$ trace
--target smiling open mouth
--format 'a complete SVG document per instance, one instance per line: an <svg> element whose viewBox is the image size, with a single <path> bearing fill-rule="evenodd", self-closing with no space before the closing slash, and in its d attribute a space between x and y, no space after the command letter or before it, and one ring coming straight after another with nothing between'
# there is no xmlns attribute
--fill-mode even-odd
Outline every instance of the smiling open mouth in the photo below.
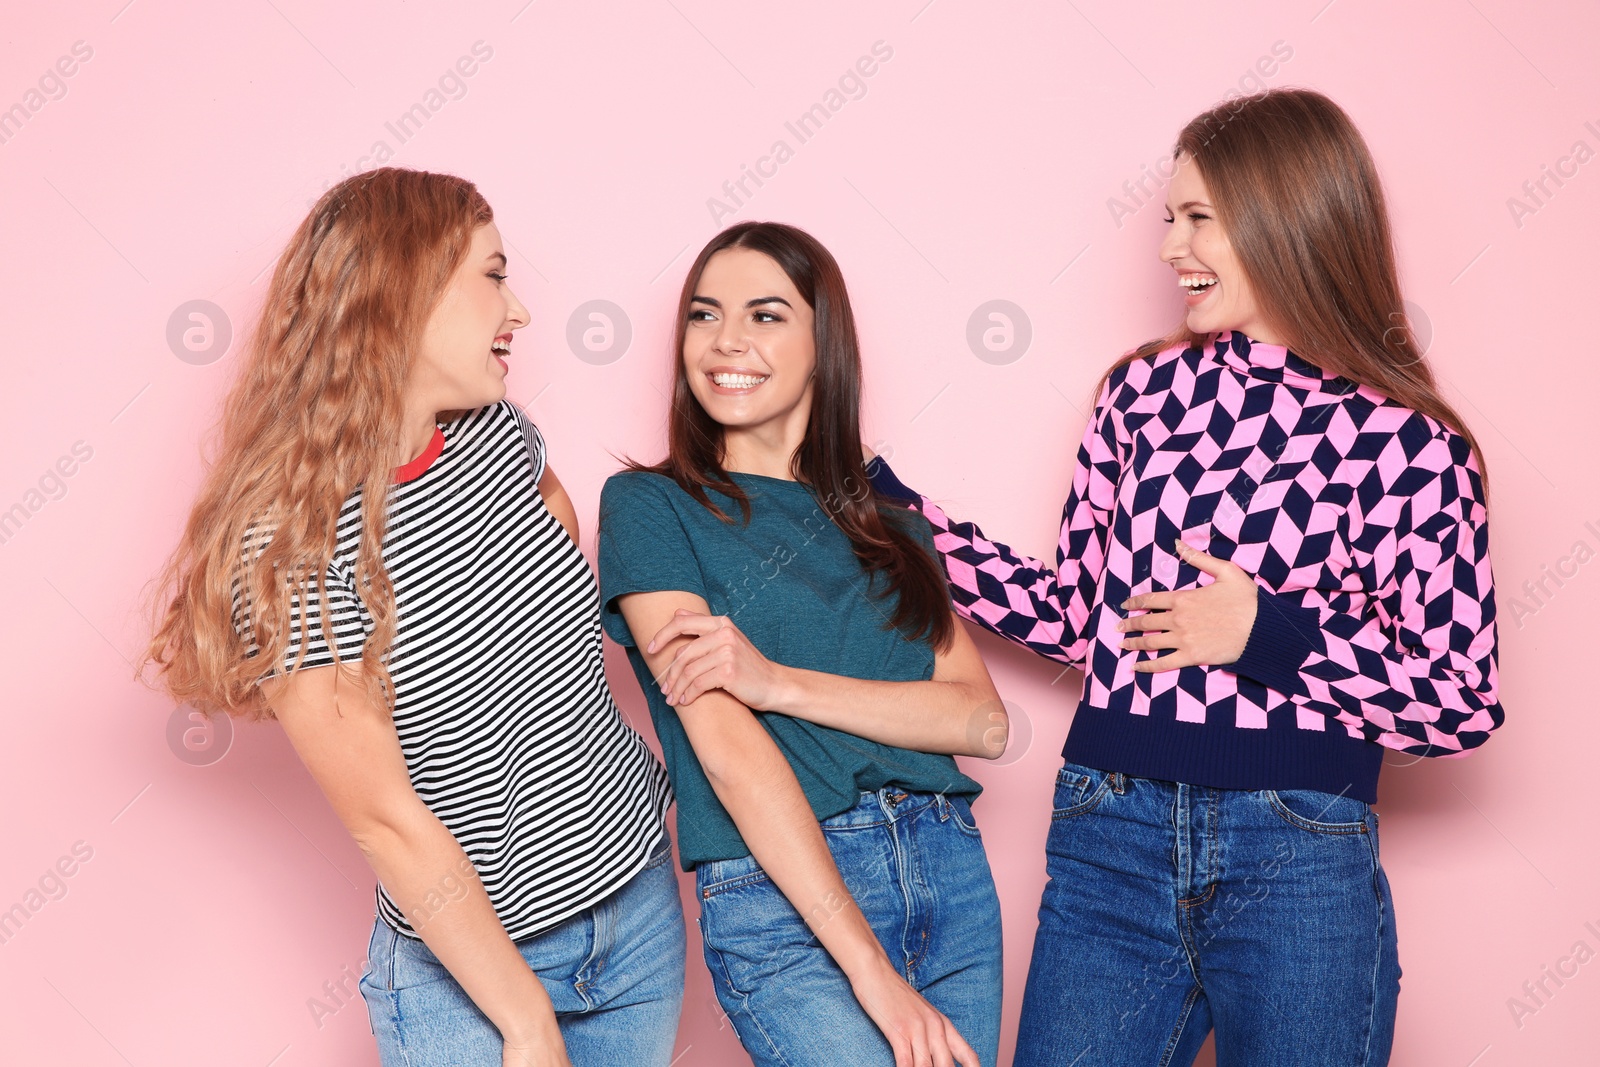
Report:
<svg viewBox="0 0 1600 1067"><path fill-rule="evenodd" d="M750 390L764 383L770 377L766 375L726 372L716 372L709 375L713 383L720 388L730 390Z"/></svg>
<svg viewBox="0 0 1600 1067"><path fill-rule="evenodd" d="M1219 280L1217 276L1207 273L1187 273L1179 276L1179 284L1185 291L1187 295L1197 295L1208 290L1217 284Z"/></svg>

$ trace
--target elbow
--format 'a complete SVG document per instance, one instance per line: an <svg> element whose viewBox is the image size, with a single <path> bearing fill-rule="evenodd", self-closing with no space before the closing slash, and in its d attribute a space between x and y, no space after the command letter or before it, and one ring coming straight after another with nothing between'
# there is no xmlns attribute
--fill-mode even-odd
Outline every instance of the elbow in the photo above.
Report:
<svg viewBox="0 0 1600 1067"><path fill-rule="evenodd" d="M1005 704L993 692L990 699L978 704L967 719L960 754L993 761L1004 754L1008 746L1010 729L1009 716Z"/></svg>
<svg viewBox="0 0 1600 1067"><path fill-rule="evenodd" d="M370 865L377 869L385 858L400 854L415 846L425 833L424 819L431 818L431 814L418 798L414 805L399 802L367 804L357 811L347 813L345 824L354 842Z"/></svg>

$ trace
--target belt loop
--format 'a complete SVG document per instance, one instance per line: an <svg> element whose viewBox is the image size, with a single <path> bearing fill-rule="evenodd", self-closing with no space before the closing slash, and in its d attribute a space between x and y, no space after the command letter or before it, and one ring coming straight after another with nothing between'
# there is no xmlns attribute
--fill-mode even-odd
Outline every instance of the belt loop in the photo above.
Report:
<svg viewBox="0 0 1600 1067"><path fill-rule="evenodd" d="M1122 773L1113 771L1112 774L1112 787L1114 792L1119 796L1125 794L1127 786L1127 776Z"/></svg>

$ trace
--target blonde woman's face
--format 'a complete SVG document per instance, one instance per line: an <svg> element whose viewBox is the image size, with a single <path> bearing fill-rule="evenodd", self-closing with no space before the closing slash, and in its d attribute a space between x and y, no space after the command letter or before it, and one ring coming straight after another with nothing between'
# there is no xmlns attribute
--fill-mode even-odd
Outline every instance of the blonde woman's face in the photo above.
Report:
<svg viewBox="0 0 1600 1067"><path fill-rule="evenodd" d="M1234 330L1267 344L1281 344L1274 330L1266 323L1228 236L1219 221L1203 178L1190 155L1179 155L1177 171L1169 185L1167 209L1170 228L1160 247L1159 258L1173 268L1187 309L1186 326L1198 335Z"/></svg>
<svg viewBox="0 0 1600 1067"><path fill-rule="evenodd" d="M498 229L492 222L476 228L467 254L455 272L427 323L408 387L426 401L421 407L435 411L473 409L503 400L514 331L528 324L529 313L506 283L506 259Z"/></svg>

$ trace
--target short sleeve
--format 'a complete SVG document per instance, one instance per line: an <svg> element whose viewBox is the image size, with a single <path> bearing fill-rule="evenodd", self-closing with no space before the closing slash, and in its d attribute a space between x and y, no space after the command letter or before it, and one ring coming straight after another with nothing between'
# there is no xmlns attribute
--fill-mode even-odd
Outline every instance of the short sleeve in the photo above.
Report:
<svg viewBox="0 0 1600 1067"><path fill-rule="evenodd" d="M291 595L288 640L280 660L262 672L262 678L288 673L293 669L307 669L335 664L334 648L338 650L338 659L345 663L360 661L372 623L355 591L351 577L336 563L330 563L323 575L324 595L312 584ZM251 614L235 582L233 617L235 630L246 645L246 657L258 657L260 650Z"/></svg>
<svg viewBox="0 0 1600 1067"><path fill-rule="evenodd" d="M528 416L515 404L507 400L503 402L510 410L522 433L532 467L535 484L541 481L547 465L547 450L541 432Z"/></svg>
<svg viewBox="0 0 1600 1067"><path fill-rule="evenodd" d="M615 600L631 593L676 590L707 598L705 582L688 533L674 504L673 496L689 497L671 481L663 476L631 471L613 475L602 489L599 512L598 555L603 630L618 643L629 648L636 645Z"/></svg>

